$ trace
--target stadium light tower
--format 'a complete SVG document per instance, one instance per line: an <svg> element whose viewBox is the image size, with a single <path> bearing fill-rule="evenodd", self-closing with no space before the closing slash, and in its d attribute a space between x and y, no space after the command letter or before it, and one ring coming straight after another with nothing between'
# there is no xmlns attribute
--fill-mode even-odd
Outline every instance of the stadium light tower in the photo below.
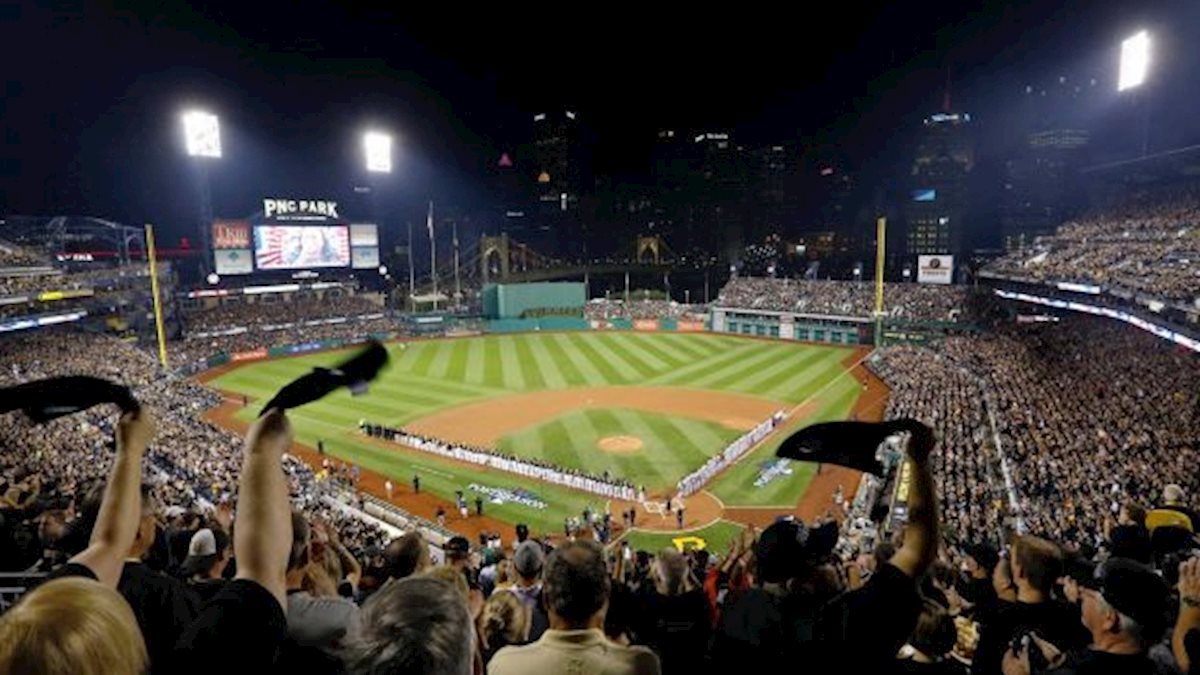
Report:
<svg viewBox="0 0 1200 675"><path fill-rule="evenodd" d="M199 110L189 110L182 115L182 119L186 150L188 155L194 157L220 158L222 154L220 138L219 121L218 116Z"/></svg>
<svg viewBox="0 0 1200 675"><path fill-rule="evenodd" d="M369 173L392 173L392 159L393 137L389 134L373 131L368 131L363 136L363 143L365 154L366 168Z"/></svg>
<svg viewBox="0 0 1200 675"><path fill-rule="evenodd" d="M1126 39L1122 42L1118 81L1118 91L1122 92L1142 85L1146 80L1150 62L1151 50L1151 39L1149 34L1146 30L1142 30Z"/></svg>
<svg viewBox="0 0 1200 675"><path fill-rule="evenodd" d="M210 230L213 220L211 198L207 164L211 161L222 157L219 120L217 116L202 110L192 109L184 112L181 117L183 129L185 149L188 156L192 158L196 169L201 205L200 239L201 245L201 275L210 276L212 272L212 253L210 243Z"/></svg>

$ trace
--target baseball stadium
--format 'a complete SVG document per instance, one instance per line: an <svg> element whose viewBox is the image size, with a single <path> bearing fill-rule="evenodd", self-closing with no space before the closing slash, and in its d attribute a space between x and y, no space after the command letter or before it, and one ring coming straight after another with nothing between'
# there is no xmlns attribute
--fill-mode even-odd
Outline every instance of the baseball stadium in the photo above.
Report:
<svg viewBox="0 0 1200 675"><path fill-rule="evenodd" d="M544 319L530 326L515 318L495 318L477 335L387 341L389 365L364 395L339 392L293 413L298 455L319 470L333 462L359 467L361 490L432 522L441 506L443 524L473 535L522 523L537 532L559 532L582 513L637 513L623 534L641 542L695 537L705 545L723 546L744 523L768 524L783 514L816 517L827 511L835 492L852 491L858 483L854 471L777 459L774 451L787 432L817 422L881 414L885 388L861 366L867 350L847 345L824 345L707 332L687 322L647 320L595 329L585 319ZM201 373L199 379L222 393L226 402L209 413L212 421L242 432L278 388L317 367L330 367L355 351L337 349L295 356L232 362ZM364 433L366 424L391 428L453 446L481 450L631 486L633 495L603 494L425 451L399 438L390 440ZM514 315L528 315L533 308L583 314L582 287L571 283L500 285L491 289ZM685 496L678 493L681 480L748 435L752 446ZM457 501L473 502L483 500L482 515L472 506L462 518Z"/></svg>

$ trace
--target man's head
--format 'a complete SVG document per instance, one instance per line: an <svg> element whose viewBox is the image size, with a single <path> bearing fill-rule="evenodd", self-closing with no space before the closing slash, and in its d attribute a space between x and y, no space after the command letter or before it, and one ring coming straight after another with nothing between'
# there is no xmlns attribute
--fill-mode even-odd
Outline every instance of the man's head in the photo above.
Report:
<svg viewBox="0 0 1200 675"><path fill-rule="evenodd" d="M1031 536L1021 536L1013 543L1012 569L1013 581L1021 589L1037 591L1044 594L1049 594L1057 580L1063 575L1064 562L1061 550L1056 544L1042 538Z"/></svg>
<svg viewBox="0 0 1200 675"><path fill-rule="evenodd" d="M686 558L675 548L664 548L657 557L655 564L655 573L657 577L657 590L664 595L678 595L687 590L688 567Z"/></svg>
<svg viewBox="0 0 1200 675"><path fill-rule="evenodd" d="M513 568L523 584L527 586L536 582L544 567L545 557L541 544L531 540L527 540L519 545L513 555Z"/></svg>
<svg viewBox="0 0 1200 675"><path fill-rule="evenodd" d="M1131 525L1141 527L1145 527L1146 515L1146 509L1135 502L1130 501L1123 504L1119 513L1118 522L1121 525Z"/></svg>
<svg viewBox="0 0 1200 675"><path fill-rule="evenodd" d="M468 564L470 553L470 546L469 542L465 537L459 536L454 536L449 539L444 546L446 563L451 566L462 567Z"/></svg>
<svg viewBox="0 0 1200 675"><path fill-rule="evenodd" d="M305 518L301 513L293 511L291 515L292 533L292 544L289 554L287 570L291 572L303 570L307 567L311 556L311 531Z"/></svg>
<svg viewBox="0 0 1200 675"><path fill-rule="evenodd" d="M431 565L428 545L421 533L416 530L405 534L389 543L385 549L384 554L385 566L389 577L393 579L402 579L422 572Z"/></svg>
<svg viewBox="0 0 1200 675"><path fill-rule="evenodd" d="M388 583L363 605L360 625L348 636L344 653L347 672L353 675L389 672L409 672L430 675L471 675L473 662L473 629L466 605L450 584L431 577L414 577Z"/></svg>
<svg viewBox="0 0 1200 675"><path fill-rule="evenodd" d="M1170 590L1165 581L1152 570L1134 561L1121 558L1111 558L1098 568L1093 578L1085 581L1080 590L1082 606L1082 622L1093 636L1093 647L1103 650L1115 644L1134 644L1145 649L1160 638L1168 623L1167 616L1170 600Z"/></svg>
<svg viewBox="0 0 1200 675"><path fill-rule="evenodd" d="M543 594L552 625L568 629L581 629L601 626L610 591L610 581L605 563L603 551L599 544L589 540L567 542L550 554L547 560L544 573Z"/></svg>
<svg viewBox="0 0 1200 675"><path fill-rule="evenodd" d="M199 530L193 535L189 544L188 556L184 561L181 567L181 572L187 577L201 577L211 579L220 578L231 557L229 536L219 528L204 528Z"/></svg>
<svg viewBox="0 0 1200 675"><path fill-rule="evenodd" d="M1168 505L1175 505L1182 504L1185 498L1185 494L1183 488L1176 484L1169 484L1164 487L1163 496L1164 503Z"/></svg>

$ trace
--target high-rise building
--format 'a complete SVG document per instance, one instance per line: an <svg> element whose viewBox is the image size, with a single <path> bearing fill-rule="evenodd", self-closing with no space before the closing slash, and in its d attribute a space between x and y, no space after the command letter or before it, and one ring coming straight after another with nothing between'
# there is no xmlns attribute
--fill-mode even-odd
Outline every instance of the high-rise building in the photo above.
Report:
<svg viewBox="0 0 1200 675"><path fill-rule="evenodd" d="M693 199L688 226L690 236L705 250L717 253L728 260L737 258L746 241L747 162L745 150L733 142L727 132L710 132L696 134L693 139L695 157L688 186L688 193Z"/></svg>
<svg viewBox="0 0 1200 675"><path fill-rule="evenodd" d="M968 182L975 163L970 114L963 112L951 112L947 110L926 117L922 124L921 135L911 171L905 211L908 227L905 250L910 257L927 254L960 254L962 250L969 205Z"/></svg>
<svg viewBox="0 0 1200 675"><path fill-rule="evenodd" d="M1082 207L1085 202L1079 179L1079 169L1087 163L1092 147L1090 130L1102 93L1098 77L1080 77L1060 74L1050 80L1026 85L1021 95L1019 132L1023 141L1017 151L1005 161L1000 209L1001 232L1005 249L1011 251L1031 245L1038 236L1048 234Z"/></svg>
<svg viewBox="0 0 1200 675"><path fill-rule="evenodd" d="M590 214L581 213L581 203L594 194L591 171L590 142L579 111L564 109L553 112L538 113L533 116L532 141L523 154L529 158L530 176L533 185L534 201L530 208L534 222L532 227L538 234L532 244L548 252L574 257L585 254L586 232Z"/></svg>

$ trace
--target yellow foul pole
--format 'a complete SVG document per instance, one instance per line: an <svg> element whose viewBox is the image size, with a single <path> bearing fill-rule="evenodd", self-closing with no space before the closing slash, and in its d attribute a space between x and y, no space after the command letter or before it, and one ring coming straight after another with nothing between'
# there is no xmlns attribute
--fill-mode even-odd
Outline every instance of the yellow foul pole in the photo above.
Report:
<svg viewBox="0 0 1200 675"><path fill-rule="evenodd" d="M145 224L145 230L146 246L151 282L157 339L160 364L164 368L168 367L161 301L157 275L157 264L153 230L151 224Z"/></svg>

